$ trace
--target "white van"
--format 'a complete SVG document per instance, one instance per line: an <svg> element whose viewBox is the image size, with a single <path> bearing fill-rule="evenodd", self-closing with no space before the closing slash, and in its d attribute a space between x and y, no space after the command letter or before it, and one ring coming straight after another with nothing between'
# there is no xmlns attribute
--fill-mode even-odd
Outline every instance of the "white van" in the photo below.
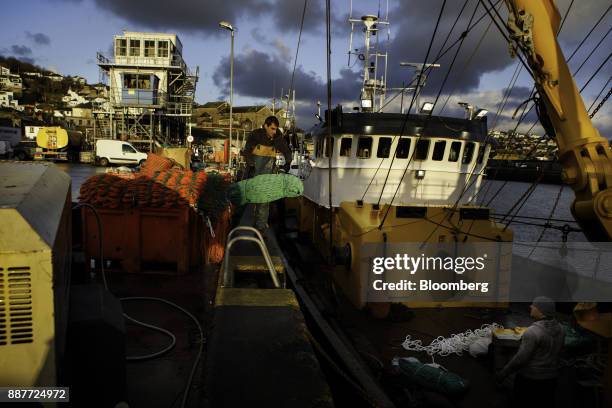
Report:
<svg viewBox="0 0 612 408"><path fill-rule="evenodd" d="M102 166L107 166L111 163L124 165L129 164L141 165L147 158L147 154L140 152L131 145L130 143L118 140L96 140L96 161Z"/></svg>

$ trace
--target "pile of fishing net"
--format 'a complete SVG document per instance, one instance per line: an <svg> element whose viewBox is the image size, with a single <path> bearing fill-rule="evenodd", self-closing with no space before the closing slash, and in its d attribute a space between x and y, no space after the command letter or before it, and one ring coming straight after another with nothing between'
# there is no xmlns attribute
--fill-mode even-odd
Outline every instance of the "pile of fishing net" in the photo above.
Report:
<svg viewBox="0 0 612 408"><path fill-rule="evenodd" d="M303 183L298 177L288 174L279 173L281 174L264 174L232 184L228 193L230 201L235 205L243 205L249 203L268 203L282 198L297 197L302 195L304 190Z"/></svg>
<svg viewBox="0 0 612 408"><path fill-rule="evenodd" d="M208 236L203 243L209 261L214 263L222 261L225 241L228 231L231 212L228 196L229 181L226 175L196 171L184 170L171 159L149 153L147 160L137 173L110 172L89 177L81 186L78 199L80 203L88 203L96 208L111 209L154 208L181 209L192 208L200 215L198 219L202 221L201 227L208 231Z"/></svg>
<svg viewBox="0 0 612 408"><path fill-rule="evenodd" d="M87 179L81 186L79 198L79 203L87 203L99 208L109 208L113 209L141 207L152 208L177 208L195 205L204 189L206 182L206 173L170 169L155 172L152 176L148 177L138 173L132 178L119 177L114 174L97 174Z"/></svg>

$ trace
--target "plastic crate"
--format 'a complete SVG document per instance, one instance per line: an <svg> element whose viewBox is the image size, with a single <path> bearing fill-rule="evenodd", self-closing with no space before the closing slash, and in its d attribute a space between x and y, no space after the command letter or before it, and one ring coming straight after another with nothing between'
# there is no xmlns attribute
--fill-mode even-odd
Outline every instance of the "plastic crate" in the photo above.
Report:
<svg viewBox="0 0 612 408"><path fill-rule="evenodd" d="M102 225L103 259L111 265L110 270L132 273L152 272L176 274L186 274L193 268L206 264L206 240L204 236L201 217L190 207L183 208L143 208L121 209L97 209ZM92 210L82 207L83 244L86 260L94 259L99 266L99 233L95 215Z"/></svg>

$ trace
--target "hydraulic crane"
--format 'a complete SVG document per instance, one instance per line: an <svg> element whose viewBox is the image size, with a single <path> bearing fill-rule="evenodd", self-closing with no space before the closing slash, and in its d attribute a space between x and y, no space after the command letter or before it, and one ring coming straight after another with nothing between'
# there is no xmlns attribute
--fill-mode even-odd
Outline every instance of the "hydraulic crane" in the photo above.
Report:
<svg viewBox="0 0 612 408"><path fill-rule="evenodd" d="M563 167L562 180L572 187L575 193L575 199L571 208L574 217L590 241L612 241L612 152L608 140L600 135L598 131L593 125L557 40L561 17L553 0L504 0L509 10L508 26L512 53L519 51L525 58L532 72L537 90L540 96L538 102L541 121L546 130L555 140L559 148L559 159Z"/></svg>

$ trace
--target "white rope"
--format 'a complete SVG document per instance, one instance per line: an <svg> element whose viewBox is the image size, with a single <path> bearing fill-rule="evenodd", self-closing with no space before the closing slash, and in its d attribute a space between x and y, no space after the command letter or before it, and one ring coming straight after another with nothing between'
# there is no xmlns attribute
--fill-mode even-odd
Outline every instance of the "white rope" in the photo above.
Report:
<svg viewBox="0 0 612 408"><path fill-rule="evenodd" d="M433 358L434 355L447 356L453 354L462 355L463 351L466 351L473 342L482 338L491 336L494 329L503 329L503 326L496 323L482 325L480 329L473 330L468 330L463 333L453 334L447 338L440 336L434 340L427 346L424 347L421 340L412 340L409 334L401 345L407 351L425 352Z"/></svg>

